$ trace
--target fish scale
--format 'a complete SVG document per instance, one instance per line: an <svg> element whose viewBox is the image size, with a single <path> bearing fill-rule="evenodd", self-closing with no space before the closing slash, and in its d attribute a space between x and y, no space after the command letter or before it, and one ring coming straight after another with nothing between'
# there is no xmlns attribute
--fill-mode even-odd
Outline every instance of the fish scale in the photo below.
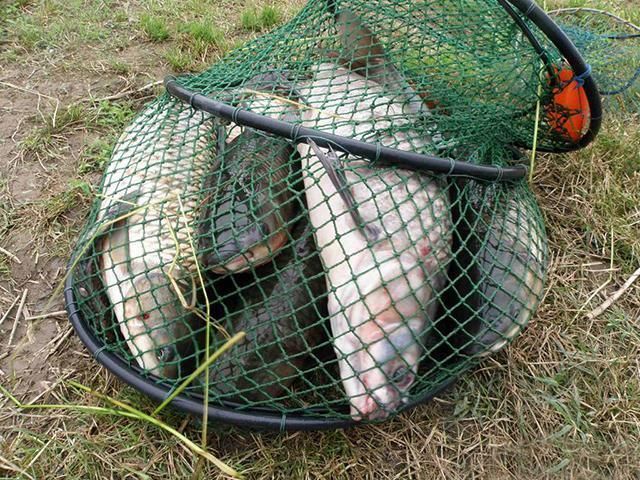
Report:
<svg viewBox="0 0 640 480"><path fill-rule="evenodd" d="M159 255L157 266L170 264L175 257L179 258L181 267L195 274L194 253L189 242L189 236L194 239L193 219L197 206L201 180L212 166L212 150L215 139L212 117L175 102L171 102L167 105L153 105L139 115L120 137L105 175L103 192L104 198L98 216L98 221L102 220L107 212L121 200L138 197L133 202L140 206L159 200L160 204L133 214L127 219L132 251L144 247L144 257L153 252ZM172 227L179 242L179 253L170 234ZM140 126L151 123L155 126L140 134ZM183 214L180 210L178 196L182 200ZM136 145L146 145L144 149L135 148Z"/></svg>
<svg viewBox="0 0 640 480"><path fill-rule="evenodd" d="M197 261L191 241L195 242L195 224L202 181L207 171L214 167L216 138L214 117L193 110L179 102L159 100L141 113L120 137L106 171L103 184L103 197L98 214L98 222L116 222L98 238L102 275L107 294L125 341L138 364L150 373L166 377L181 375L181 364L197 346L197 338L191 333L200 323L183 305L181 296L190 301L193 286L197 285L195 276ZM169 275L177 282L174 286Z"/></svg>
<svg viewBox="0 0 640 480"><path fill-rule="evenodd" d="M229 126L220 156L220 166L207 174L203 187L208 194L200 214L200 236L199 246L203 267L215 273L241 272L265 263L289 241L288 233L296 210L295 191L299 182L295 178L294 172L297 155L291 144L287 140L266 135L252 128L237 128ZM268 108L269 104L257 94L245 92L242 105L255 111L284 118L295 117L295 110L289 105L278 101L278 109Z"/></svg>
<svg viewBox="0 0 640 480"><path fill-rule="evenodd" d="M298 149L302 157L307 202L316 240L327 275L329 292L328 305L335 351L345 392L350 401L352 419L382 419L408 399L408 391L414 381L425 338L435 320L438 293L444 286L446 269L451 257L452 230L448 199L437 180L427 175L391 167L372 167L360 159L339 160L335 154L300 143ZM330 64L313 66L313 78L299 88L301 100L312 108L302 110L302 125L347 137L363 139L374 134L382 145L408 151L424 151L437 134L427 127L420 129L415 127L416 118L405 111L403 104L386 96L382 86L346 69ZM346 184L365 227L374 227L375 234L368 234L354 222L347 206L330 180L326 170L327 162L343 169Z"/></svg>
<svg viewBox="0 0 640 480"><path fill-rule="evenodd" d="M322 341L324 330L317 321L318 314L324 317L324 306L325 281L322 272L322 266L313 241L312 228L304 216L293 227L292 242L282 248L278 255L254 274L241 273L234 276L235 281L244 286L240 294L225 301L229 312L224 321L228 331L245 331L246 337L200 377L210 376L211 390L229 397L240 397L257 401L267 402L285 395L294 383L301 380L311 363L311 351Z"/></svg>

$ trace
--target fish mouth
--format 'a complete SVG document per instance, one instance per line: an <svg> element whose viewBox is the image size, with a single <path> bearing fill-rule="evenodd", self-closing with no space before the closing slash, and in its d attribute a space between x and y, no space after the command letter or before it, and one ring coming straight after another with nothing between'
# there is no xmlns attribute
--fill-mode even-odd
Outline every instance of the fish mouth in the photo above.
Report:
<svg viewBox="0 0 640 480"><path fill-rule="evenodd" d="M146 372L162 378L176 378L178 372L177 365L173 364L161 364L158 360L153 352L149 351L144 353L141 357L136 357L136 360L140 368L142 368Z"/></svg>
<svg viewBox="0 0 640 480"><path fill-rule="evenodd" d="M177 378L181 369L180 365L189 355L193 350L190 342L183 341L174 343L168 342L159 347L155 350L148 350L140 356L136 358L138 365L146 372L162 378Z"/></svg>
<svg viewBox="0 0 640 480"><path fill-rule="evenodd" d="M218 274L236 273L240 273L245 271L252 267L263 265L279 251L288 241L289 236L287 230L280 230L268 238L266 242L256 244L245 252L240 253L224 264L213 267L211 271Z"/></svg>
<svg viewBox="0 0 640 480"><path fill-rule="evenodd" d="M402 398L398 395L394 396L393 400L383 403L379 401L373 395L363 395L363 396L351 399L350 416L355 421L369 420L370 421L383 420L387 418L400 407L401 404L404 403Z"/></svg>

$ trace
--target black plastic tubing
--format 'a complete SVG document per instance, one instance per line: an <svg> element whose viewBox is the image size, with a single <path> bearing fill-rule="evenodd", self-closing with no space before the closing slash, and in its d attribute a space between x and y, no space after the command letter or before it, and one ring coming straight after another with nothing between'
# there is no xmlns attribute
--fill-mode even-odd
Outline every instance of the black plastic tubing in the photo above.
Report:
<svg viewBox="0 0 640 480"><path fill-rule="evenodd" d="M295 143L305 143L307 139L311 139L321 147L331 147L346 153L366 158L373 162L391 164L406 169L426 171L432 173L468 177L488 181L517 180L523 178L527 173L527 167L523 165L508 167L478 165L466 162L403 151L336 135L271 118L215 100L188 89L178 83L175 77L169 76L164 81L167 92L172 96L190 105L194 108L231 121L237 124L289 139Z"/></svg>
<svg viewBox="0 0 640 480"><path fill-rule="evenodd" d="M599 132L602 121L602 104L597 85L592 75L588 74L590 68L570 39L558 25L532 0L506 0L519 10L548 37L571 66L576 76L584 79L583 87L590 107L590 120L589 129L579 142L559 148L546 150L540 147L539 151L566 152L578 150L592 142ZM498 0L504 7L503 0Z"/></svg>
<svg viewBox="0 0 640 480"><path fill-rule="evenodd" d="M73 275L69 273L65 285L64 295L67 312L71 323L80 339L97 361L121 380L158 402L163 401L172 393L168 386L157 383L152 379L143 376L117 355L105 349L104 343L96 337L89 327L84 321L77 307L73 292ZM311 418L300 415L287 416L275 413L268 413L261 411L242 411L235 409L209 405L208 410L209 421L219 421L244 427L263 428L274 430L313 430L343 428L355 423L349 420L325 418L326 417ZM173 399L170 405L184 412L199 416L203 414L203 403L181 394Z"/></svg>
<svg viewBox="0 0 640 480"><path fill-rule="evenodd" d="M252 429L288 431L311 431L344 428L359 425L354 420L328 417L326 413L317 412L286 414L278 412L255 409L241 410L229 402L223 402L223 406L208 405L208 418L210 422L219 422ZM121 380L159 403L165 400L172 392L168 385L159 384L152 379L142 376L139 370L125 362L116 354L105 349L104 343L96 337L84 320L78 308L73 291L73 275L70 269L73 262L68 265L68 273L64 292L65 304L69 319L79 338L96 360ZM203 401L180 393L170 402L171 407L201 418L204 411ZM409 409L434 397L453 384L456 378L451 377L405 406L403 410Z"/></svg>

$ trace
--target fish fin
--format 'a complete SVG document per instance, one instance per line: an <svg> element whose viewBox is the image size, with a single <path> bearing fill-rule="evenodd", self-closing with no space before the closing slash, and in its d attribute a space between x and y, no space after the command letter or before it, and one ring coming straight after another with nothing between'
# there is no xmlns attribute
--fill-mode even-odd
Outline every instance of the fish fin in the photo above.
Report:
<svg viewBox="0 0 640 480"><path fill-rule="evenodd" d="M136 191L128 193L117 199L115 199L113 204L109 206L103 218L103 219L108 221L113 220L128 213L134 208L138 207L137 201L141 195L141 193Z"/></svg>
<svg viewBox="0 0 640 480"><path fill-rule="evenodd" d="M119 228L126 219L122 219L114 223L110 223L119 217L123 216L138 206L134 202L141 196L137 191L123 196L108 207L100 222L97 223L84 235L88 238L92 245L87 248L91 249L101 242L104 237L115 227ZM82 259L81 261L83 268L87 266L82 262L86 259Z"/></svg>
<svg viewBox="0 0 640 480"><path fill-rule="evenodd" d="M246 88L263 91L270 90L285 94L289 97L292 96L299 99L300 95L295 88L293 83L289 78L287 70L275 69L256 75L244 84L243 88Z"/></svg>
<svg viewBox="0 0 640 480"><path fill-rule="evenodd" d="M220 121L216 121L216 129L215 127L216 135L216 161L213 167L214 170L218 168L221 162L221 158L224 154L226 150L227 130L227 123Z"/></svg>
<svg viewBox="0 0 640 480"><path fill-rule="evenodd" d="M138 206L137 201L140 196L140 192L133 192L119 198L115 203L109 207L103 219L110 223L101 223L102 230L94 240L98 241L105 236L109 235L112 239L114 232L127 228L128 218L125 216ZM122 250L122 255L115 264L124 264L130 273L131 257L129 247L129 238L128 231L124 230L123 238L118 244L112 244L109 253L113 257L114 254L120 255L120 250ZM104 228L107 224L109 228Z"/></svg>
<svg viewBox="0 0 640 480"><path fill-rule="evenodd" d="M350 69L379 84L390 94L403 96L411 114L417 114L425 110L425 105L422 99L391 61L379 40L357 15L348 9L344 9L336 15L337 28L342 38L342 48L345 55L340 56L340 61L346 68Z"/></svg>
<svg viewBox="0 0 640 480"><path fill-rule="evenodd" d="M362 69L366 70L369 65L372 58L379 58L385 56L385 52L378 40L372 32L354 12L348 9L345 9L336 14L336 27L341 38L342 50L340 60L346 68L359 70Z"/></svg>
<svg viewBox="0 0 640 480"><path fill-rule="evenodd" d="M322 164L334 187L346 205L351 216L355 224L361 231L365 237L369 242L374 242L378 240L379 232L375 227L366 224L359 212L355 201L343 172L339 169L340 161L333 149L329 146L329 153L325 154L313 140L309 138L307 142Z"/></svg>
<svg viewBox="0 0 640 480"><path fill-rule="evenodd" d="M214 121L215 149L215 154L210 166L207 170L202 181L201 188L203 193L199 201L198 208L200 215L198 223L205 231L210 229L211 218L210 209L208 205L211 200L216 194L218 186L221 168L226 150L226 143L228 136L227 126L231 123L217 117ZM205 249L208 247L204 236L200 240L203 244Z"/></svg>
<svg viewBox="0 0 640 480"><path fill-rule="evenodd" d="M94 246L90 246L83 254L76 265L74 275L74 281L81 302L84 301L89 307L94 315L96 315L97 324L102 328L109 342L114 342L116 338L114 332L109 326L108 316L109 308L109 301L105 293L106 289L102 277L98 272L98 267L99 257L96 259Z"/></svg>
<svg viewBox="0 0 640 480"><path fill-rule="evenodd" d="M255 91L264 92L275 96L279 96L286 100L292 99L297 102L301 102L301 95L295 87L294 82L290 80L286 70L273 68L270 71L260 73L250 78L243 84L239 86L222 97L221 100L230 103L246 108L246 99L255 95ZM291 113L286 113L282 120L290 123L294 123L299 120L299 116Z"/></svg>

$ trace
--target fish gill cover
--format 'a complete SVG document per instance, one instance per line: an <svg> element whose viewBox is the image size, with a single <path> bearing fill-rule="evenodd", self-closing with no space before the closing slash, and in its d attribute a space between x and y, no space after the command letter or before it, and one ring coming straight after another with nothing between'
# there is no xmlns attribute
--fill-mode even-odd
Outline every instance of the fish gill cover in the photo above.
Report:
<svg viewBox="0 0 640 480"><path fill-rule="evenodd" d="M499 351L526 327L542 296L548 255L544 226L536 201L523 180L496 183L405 168L357 155L322 139L326 133L397 151L505 168L523 162L513 145L532 146L536 129L538 148L565 151L583 145L597 130L598 99L592 96L590 79L578 79L563 55L527 16L509 3L494 0L360 1L329 2L312 0L288 24L237 49L206 72L177 79L172 83L234 108L227 119L196 108L165 93L149 104L123 132L114 150L86 228L76 247L67 296L72 321L98 359L156 398L164 397L207 359L206 344L212 353L233 333L246 331L245 340L214 363L178 397L185 409L202 402L203 388L209 387L209 407L245 412L260 426L269 415L287 429L294 419L303 420L378 421L425 399L487 355ZM240 111L317 132L295 141L241 124Z"/></svg>

